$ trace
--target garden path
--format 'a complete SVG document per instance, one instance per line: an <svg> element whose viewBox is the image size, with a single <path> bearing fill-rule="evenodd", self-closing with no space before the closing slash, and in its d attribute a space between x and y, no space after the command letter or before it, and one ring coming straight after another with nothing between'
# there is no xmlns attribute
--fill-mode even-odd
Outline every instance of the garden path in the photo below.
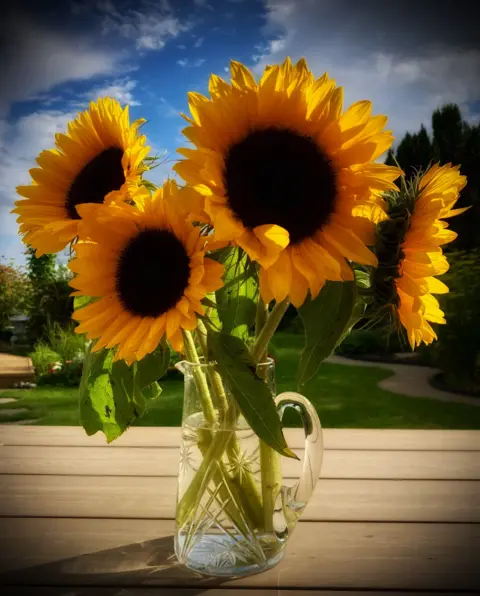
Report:
<svg viewBox="0 0 480 596"><path fill-rule="evenodd" d="M401 364L365 361L361 360L356 360L336 355L332 355L327 362L344 365L367 367L385 368L394 372L392 376L379 382L378 386L383 389L390 391L394 393L411 397L430 398L445 402L452 402L480 406L480 398L465 396L437 389L430 385L429 380L441 370L429 367L409 364Z"/></svg>
<svg viewBox="0 0 480 596"><path fill-rule="evenodd" d="M35 382L35 377L34 370L31 359L27 357L18 356L10 354L0 353L0 389L13 388L14 384L22 381ZM25 408L11 408L2 410L3 416L13 416L17 414L26 412ZM17 400L12 398L0 398L0 404L13 403ZM28 423L29 421L22 421Z"/></svg>

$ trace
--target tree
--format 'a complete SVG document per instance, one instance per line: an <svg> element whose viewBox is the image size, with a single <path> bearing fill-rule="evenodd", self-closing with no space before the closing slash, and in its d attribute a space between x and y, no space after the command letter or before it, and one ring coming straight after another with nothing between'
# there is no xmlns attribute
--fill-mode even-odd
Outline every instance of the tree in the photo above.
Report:
<svg viewBox="0 0 480 596"><path fill-rule="evenodd" d="M447 104L434 111L432 118L434 158L442 163L459 163L459 159L462 153L462 149L464 144L464 136L465 124L462 119L461 113L459 107L455 104Z"/></svg>
<svg viewBox="0 0 480 596"><path fill-rule="evenodd" d="M38 287L42 287L55 280L55 274L56 256L53 254L45 254L37 258L34 248L28 247L27 250L27 266L28 276L33 286Z"/></svg>
<svg viewBox="0 0 480 596"><path fill-rule="evenodd" d="M395 155L393 149L389 149L387 155L385 162L386 165L392 166L396 166Z"/></svg>
<svg viewBox="0 0 480 596"><path fill-rule="evenodd" d="M3 331L9 325L11 316L28 310L31 296L31 286L28 278L23 271L12 264L8 265L0 263L0 331Z"/></svg>
<svg viewBox="0 0 480 596"><path fill-rule="evenodd" d="M33 249L28 248L27 268L32 287L32 295L31 308L29 314L30 318L28 328L30 337L33 342L46 336L49 323L57 323L63 327L71 324L71 316L73 312L73 299L70 295L73 289L67 284L71 278L70 272L63 266L56 266L56 255L44 255L37 258Z"/></svg>
<svg viewBox="0 0 480 596"><path fill-rule="evenodd" d="M398 162L406 174L407 178L413 177L419 169L425 170L428 167L434 156L432 144L423 124L419 132L412 134L407 132L397 148L397 158Z"/></svg>

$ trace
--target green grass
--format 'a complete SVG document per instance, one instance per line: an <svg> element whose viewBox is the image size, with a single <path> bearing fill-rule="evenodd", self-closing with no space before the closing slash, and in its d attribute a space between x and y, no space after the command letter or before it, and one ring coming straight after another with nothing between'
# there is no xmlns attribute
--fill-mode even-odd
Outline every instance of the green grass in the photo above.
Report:
<svg viewBox="0 0 480 596"><path fill-rule="evenodd" d="M318 374L306 387L304 393L315 406L325 427L449 429L480 429L480 407L442 402L434 400L400 396L378 388L377 383L393 374L386 370L378 368L366 368L326 363L322 365ZM16 397L18 402L0 405L0 422L27 419L39 419L37 425L78 425L77 390L69 388L51 388L44 386L33 390L0 390L0 397ZM178 426L181 422L183 383L180 379L168 379L162 382L163 392L159 399L151 402L145 416L135 424L146 426ZM274 340L273 351L277 360L277 392L295 389L295 375L303 340L299 335L280 333ZM14 416L2 416L2 409L25 408L30 412ZM299 426L299 421L290 411L284 420L288 426Z"/></svg>

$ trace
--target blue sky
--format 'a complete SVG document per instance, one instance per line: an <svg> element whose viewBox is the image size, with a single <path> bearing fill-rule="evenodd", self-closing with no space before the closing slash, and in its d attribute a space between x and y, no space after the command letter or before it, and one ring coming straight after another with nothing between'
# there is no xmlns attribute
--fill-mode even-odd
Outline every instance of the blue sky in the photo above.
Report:
<svg viewBox="0 0 480 596"><path fill-rule="evenodd" d="M229 59L241 60L259 74L266 64L282 61L288 54L295 60L304 55L317 76L327 70L345 89L346 104L361 99L372 99L376 113L386 113L397 138L407 130L416 130L422 122L428 126L432 109L450 100L459 103L467 120L478 121L480 112L480 50L471 3L437 0L435 13L414 0L392 3L374 0L331 0L78 0L47 3L17 0L6 13L0 29L0 79L3 85L0 94L0 256L23 263L22 245L17 235L15 217L9 213L15 199L15 186L29 182L28 169L33 167L36 154L53 145L54 133L65 129L66 123L98 96L110 95L131 106L131 118L145 117L148 121L144 128L152 148L170 158L150 176L158 184L169 172L177 147L183 144L181 133L184 124L178 113L186 110L186 95L189 90L206 92L210 72L227 77Z"/></svg>

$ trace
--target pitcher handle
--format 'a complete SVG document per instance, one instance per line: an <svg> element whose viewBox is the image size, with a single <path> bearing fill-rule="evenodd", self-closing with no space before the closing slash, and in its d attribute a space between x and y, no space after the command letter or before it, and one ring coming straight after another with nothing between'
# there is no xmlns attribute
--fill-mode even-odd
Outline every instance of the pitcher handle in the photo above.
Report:
<svg viewBox="0 0 480 596"><path fill-rule="evenodd" d="M314 407L309 400L299 393L288 391L276 396L275 402L281 420L287 408L294 408L300 415L305 433L305 451L302 463L302 469L299 481L294 486L281 488L284 498L284 503L298 518L307 504L314 490L320 474L323 457L323 439L321 423Z"/></svg>

